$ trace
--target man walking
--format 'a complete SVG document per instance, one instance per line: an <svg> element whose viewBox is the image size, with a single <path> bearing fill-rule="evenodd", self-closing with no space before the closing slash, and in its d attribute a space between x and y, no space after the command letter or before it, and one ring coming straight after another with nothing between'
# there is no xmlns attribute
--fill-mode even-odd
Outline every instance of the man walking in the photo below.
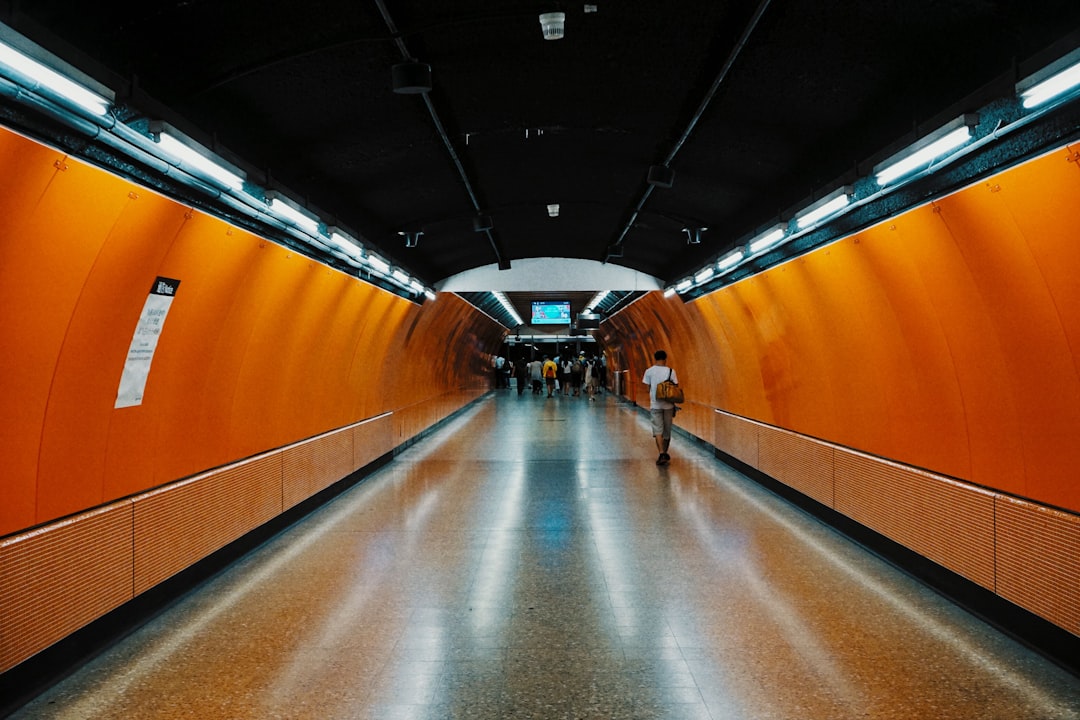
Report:
<svg viewBox="0 0 1080 720"><path fill-rule="evenodd" d="M668 451L671 437L672 425L675 409L674 403L664 400L658 400L656 396L656 389L659 384L670 379L674 383L678 383L677 377L672 368L667 366L667 353L663 350L657 350L654 354L655 363L645 371L642 382L650 387L650 411L652 431L659 454L656 464L661 466L669 464L670 458Z"/></svg>

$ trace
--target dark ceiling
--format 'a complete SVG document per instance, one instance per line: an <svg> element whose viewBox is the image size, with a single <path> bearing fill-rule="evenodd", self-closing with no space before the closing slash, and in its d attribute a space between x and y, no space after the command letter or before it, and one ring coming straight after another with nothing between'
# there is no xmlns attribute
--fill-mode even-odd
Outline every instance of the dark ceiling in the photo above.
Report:
<svg viewBox="0 0 1080 720"><path fill-rule="evenodd" d="M786 217L805 202L949 117L1012 89L1018 67L1037 58L1053 59L1075 45L1080 12L1077 0L786 0L598 1L594 3L382 0L183 0L138 2L35 0L0 3L0 20L119 91L129 123L144 115L167 120L315 210L326 220L349 230L431 284L470 268L534 257L582 258L619 264L669 281L733 247L739 238ZM390 68L408 56L432 66L433 88L429 95L393 93ZM567 13L564 39L543 40L538 15L555 9ZM671 188L653 188L645 180L653 165L669 165L675 176ZM689 244L683 227L706 227L700 244ZM491 233L474 231L477 214L492 218ZM407 249L401 231L424 232L416 246ZM548 217L549 203L561 205L558 218Z"/></svg>

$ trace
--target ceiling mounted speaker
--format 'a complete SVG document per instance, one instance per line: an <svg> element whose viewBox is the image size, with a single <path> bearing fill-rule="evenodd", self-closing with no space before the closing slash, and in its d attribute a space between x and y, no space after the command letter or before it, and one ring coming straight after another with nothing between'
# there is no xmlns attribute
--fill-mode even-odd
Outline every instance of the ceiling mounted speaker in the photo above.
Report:
<svg viewBox="0 0 1080 720"><path fill-rule="evenodd" d="M421 94L430 92L432 88L432 80L431 65L414 61L407 61L392 66L392 80L394 93L403 94Z"/></svg>
<svg viewBox="0 0 1080 720"><path fill-rule="evenodd" d="M490 230L494 227L491 218L485 215L478 215L473 218L473 223L474 231L478 232L482 232Z"/></svg>
<svg viewBox="0 0 1080 720"><path fill-rule="evenodd" d="M650 185L663 188L669 188L673 186L674 172L669 167L662 165L654 165L649 168L647 181Z"/></svg>

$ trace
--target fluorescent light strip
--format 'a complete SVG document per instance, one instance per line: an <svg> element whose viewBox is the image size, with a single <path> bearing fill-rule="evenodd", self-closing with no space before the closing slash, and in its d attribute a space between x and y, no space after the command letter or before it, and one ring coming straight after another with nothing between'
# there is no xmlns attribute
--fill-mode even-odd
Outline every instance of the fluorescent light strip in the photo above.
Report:
<svg viewBox="0 0 1080 720"><path fill-rule="evenodd" d="M293 224L314 234L318 233L318 221L312 218L298 210L279 198L273 197L269 206L270 211L281 218L289 221Z"/></svg>
<svg viewBox="0 0 1080 720"><path fill-rule="evenodd" d="M336 231L332 231L328 237L328 241L337 249L348 256L358 260L362 260L362 251L360 247L352 242L348 237Z"/></svg>
<svg viewBox="0 0 1080 720"><path fill-rule="evenodd" d="M697 272L694 276L694 282L698 284L705 282L715 274L715 269L712 265Z"/></svg>
<svg viewBox="0 0 1080 720"><path fill-rule="evenodd" d="M500 302L506 311L510 314L517 325L522 325L524 324L520 317L517 313L513 306L502 292L498 291L492 291L492 295Z"/></svg>
<svg viewBox="0 0 1080 720"><path fill-rule="evenodd" d="M972 129L967 126L962 126L950 132L941 138L901 160L888 166L877 173L875 179L878 184L884 186L904 176L912 173L928 165L932 162L967 143L972 138Z"/></svg>
<svg viewBox="0 0 1080 720"><path fill-rule="evenodd" d="M693 280L688 278L682 281L675 286L675 291L681 293L689 289L693 284Z"/></svg>
<svg viewBox="0 0 1080 720"><path fill-rule="evenodd" d="M587 311L593 310L609 295L611 291L599 291L597 295L593 297L586 307Z"/></svg>
<svg viewBox="0 0 1080 720"><path fill-rule="evenodd" d="M223 167L201 153L196 149L164 132L158 134L158 143L164 152L168 154L182 165L188 165L200 171L207 176L227 187L237 191L242 190L244 179Z"/></svg>
<svg viewBox="0 0 1080 720"><path fill-rule="evenodd" d="M676 291L675 287L669 287L665 289L662 297L669 298L675 295Z"/></svg>
<svg viewBox="0 0 1080 720"><path fill-rule="evenodd" d="M732 268L744 259L744 251L741 247L735 249L723 257L717 262L716 267L719 270L724 271Z"/></svg>
<svg viewBox="0 0 1080 720"><path fill-rule="evenodd" d="M63 97L92 114L98 116L104 116L108 114L109 101L96 93L72 81L44 65L15 50L6 44L0 43L0 64L4 65Z"/></svg>
<svg viewBox="0 0 1080 720"><path fill-rule="evenodd" d="M784 238L786 231L786 226L780 225L771 230L767 231L756 238L749 243L748 247L750 254L755 254L777 243Z"/></svg>
<svg viewBox="0 0 1080 720"><path fill-rule="evenodd" d="M394 269L392 272L392 277L399 282L403 284L408 285L411 279L408 274L399 269Z"/></svg>
<svg viewBox="0 0 1080 720"><path fill-rule="evenodd" d="M378 273L381 274L387 274L390 270L391 265L377 255L369 254L367 257L367 261L370 267Z"/></svg>
<svg viewBox="0 0 1080 720"><path fill-rule="evenodd" d="M1042 105L1070 91L1080 87L1080 63L1077 63L1024 91L1021 95L1023 108L1031 109Z"/></svg>
<svg viewBox="0 0 1080 720"><path fill-rule="evenodd" d="M798 229L804 229L814 224L819 221L831 216L843 209L850 203L850 198L846 191L841 194L806 212L802 216L797 216L796 222Z"/></svg>

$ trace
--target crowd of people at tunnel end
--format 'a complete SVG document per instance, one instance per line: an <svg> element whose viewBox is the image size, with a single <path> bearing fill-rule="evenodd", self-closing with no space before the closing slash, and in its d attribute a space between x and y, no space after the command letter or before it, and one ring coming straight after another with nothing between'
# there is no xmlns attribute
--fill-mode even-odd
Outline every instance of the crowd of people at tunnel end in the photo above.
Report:
<svg viewBox="0 0 1080 720"><path fill-rule="evenodd" d="M532 395L540 395L550 398L558 396L583 397L595 400L596 396L602 393L607 383L607 362L603 356L570 353L566 355L544 355L530 359L523 358L509 359L501 356L495 359L495 389L516 389L518 395L523 395L527 388Z"/></svg>

